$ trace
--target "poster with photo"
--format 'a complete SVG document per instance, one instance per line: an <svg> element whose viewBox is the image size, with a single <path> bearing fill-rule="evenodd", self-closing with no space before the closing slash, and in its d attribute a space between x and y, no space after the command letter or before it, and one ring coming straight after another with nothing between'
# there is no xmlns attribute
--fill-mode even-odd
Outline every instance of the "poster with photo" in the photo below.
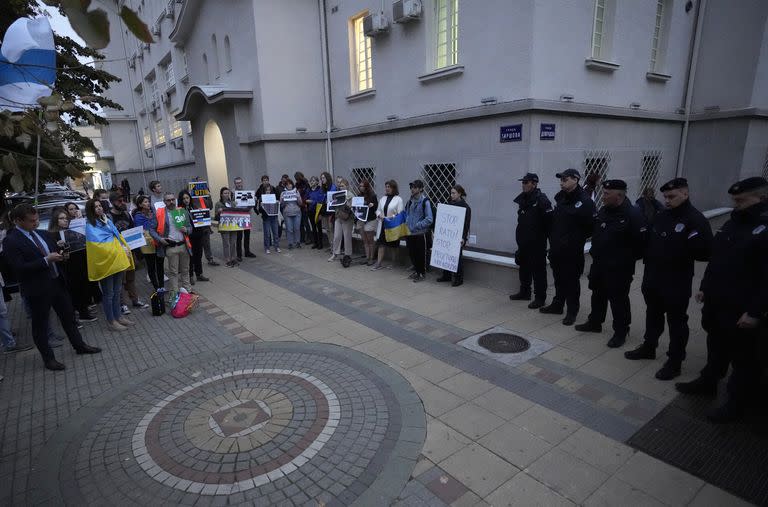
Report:
<svg viewBox="0 0 768 507"><path fill-rule="evenodd" d="M249 207L253 207L256 205L255 194L255 190L234 190L235 199L234 197L235 206L240 208Z"/></svg>
<svg viewBox="0 0 768 507"><path fill-rule="evenodd" d="M327 197L327 206L330 212L337 207L344 205L346 201L347 197L347 190L340 190L338 191L334 191L328 192Z"/></svg>
<svg viewBox="0 0 768 507"><path fill-rule="evenodd" d="M60 239L64 241L68 244L70 252L75 252L85 250L86 246L85 228L87 219L83 218L71 220L68 229L60 231Z"/></svg>
<svg viewBox="0 0 768 507"><path fill-rule="evenodd" d="M251 230L251 217L250 212L245 211L227 210L225 211L221 211L219 220L218 229L221 232L232 232L246 230Z"/></svg>

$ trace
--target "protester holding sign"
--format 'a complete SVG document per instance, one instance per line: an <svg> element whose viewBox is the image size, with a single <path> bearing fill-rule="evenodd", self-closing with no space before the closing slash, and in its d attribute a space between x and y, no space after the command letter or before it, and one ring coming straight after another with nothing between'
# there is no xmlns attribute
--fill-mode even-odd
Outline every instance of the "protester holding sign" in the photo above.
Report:
<svg viewBox="0 0 768 507"><path fill-rule="evenodd" d="M165 207L156 210L156 217L150 232L155 240L162 246L167 262L167 274L171 292L175 293L182 289L191 292L191 282L189 276L189 265L190 259L189 254L191 247L188 236L191 228L191 220L188 213L185 209L178 209L176 205L176 195L167 192L164 197Z"/></svg>
<svg viewBox="0 0 768 507"><path fill-rule="evenodd" d="M203 237L205 233L203 229L198 227L191 227L188 235L191 245L191 256L189 268L190 283L195 284L195 276L198 281L209 281L209 279L203 275L202 259L203 255ZM195 208L192 197L188 191L182 190L178 195L178 206L190 213ZM190 224L192 224L191 214L190 216Z"/></svg>
<svg viewBox="0 0 768 507"><path fill-rule="evenodd" d="M297 170L294 175L295 183L295 189L297 190L302 203L300 206L302 210L300 225L300 242L309 244L311 241L311 230L309 220L308 209L306 203L309 195L310 187L308 182L303 173Z"/></svg>
<svg viewBox="0 0 768 507"><path fill-rule="evenodd" d="M246 258L257 257L251 252L250 243L250 229L244 229L246 230L241 230L236 233L236 245L237 261L242 263L243 253ZM244 203L238 202L235 198L235 194L238 192L247 192L244 187L244 183L242 178L238 176L234 178L234 191L231 191L231 198L235 207L242 211L246 211L250 213L250 210L256 205L255 200L251 199Z"/></svg>
<svg viewBox="0 0 768 507"><path fill-rule="evenodd" d="M279 205L276 199L276 190L269 182L268 176L262 176L262 184L256 192L257 206L263 222L263 242L265 253L270 254L271 252L270 247L274 246L277 253L280 253L279 242L278 219L278 213Z"/></svg>
<svg viewBox="0 0 768 507"><path fill-rule="evenodd" d="M320 176L320 184L324 195L323 204L323 209L321 210L322 224L325 228L327 232L328 242L332 245L334 234L334 223L335 219L333 211L327 207L327 194L338 190L336 185L335 185L329 172L322 172Z"/></svg>
<svg viewBox="0 0 768 507"><path fill-rule="evenodd" d="M310 189L306 203L309 223L311 230L313 245L312 249L318 249L322 250L323 246L322 226L320 213L323 207L325 199L325 193L320 185L317 177L313 176L309 179Z"/></svg>
<svg viewBox="0 0 768 507"><path fill-rule="evenodd" d="M382 263L383 263L387 247L393 250L395 254L399 245L399 238L387 240L384 224L384 219L396 217L403 212L404 206L402 199L399 195L398 186L396 180L388 180L385 184L385 196L379 199L376 215L378 223L377 226L377 242L378 246L377 261L371 269L372 270L383 269Z"/></svg>
<svg viewBox="0 0 768 507"><path fill-rule="evenodd" d="M227 267L233 267L237 264L236 257L236 244L237 232L220 230L222 241L224 262ZM225 186L220 189L220 199L216 204L214 210L214 219L218 222L220 219L222 211L234 209L234 206L231 200L231 190Z"/></svg>
<svg viewBox="0 0 768 507"><path fill-rule="evenodd" d="M135 200L136 207L133 213L134 225L143 227L145 239L147 240L147 244L141 248L147 270L148 275L155 291L160 293L164 291L164 251L157 248L156 240L151 236L150 229L154 220L155 222L155 213L149 197L142 195L138 195Z"/></svg>
<svg viewBox="0 0 768 507"><path fill-rule="evenodd" d="M329 263L341 256L342 242L343 240L344 259L342 259L345 263L348 256L351 260L352 250L352 231L354 224L354 218L351 206L352 194L347 191L348 183L347 179L341 178L338 183L337 192L346 191L346 197L343 204L335 206L335 218L333 244L332 254L328 260Z"/></svg>
<svg viewBox="0 0 768 507"><path fill-rule="evenodd" d="M366 255L366 259L364 263L370 266L374 264L375 252L376 252L375 241L375 233L377 225L376 215L377 197L372 188L369 180L363 180L359 183L358 190L358 197L363 200L363 207L356 209L356 216L359 216L361 226L360 231Z"/></svg>
<svg viewBox="0 0 768 507"><path fill-rule="evenodd" d="M285 189L280 196L280 203L281 211L285 221L287 233L288 249L301 248L301 233L300 229L301 225L303 202L298 192L295 188L292 180L289 178L284 181Z"/></svg>
<svg viewBox="0 0 768 507"><path fill-rule="evenodd" d="M122 233L134 227L134 223L131 215L127 210L125 199L120 192L112 192L109 197L111 206L109 213L111 220L119 232ZM135 269L125 271L123 279L123 291L121 294L121 311L123 315L131 314L128 305L128 300L130 300L133 307L143 309L150 307L139 299L135 283ZM136 260L133 250L131 254L134 258L134 264L135 266Z"/></svg>
<svg viewBox="0 0 768 507"><path fill-rule="evenodd" d="M464 189L461 185L456 185L451 188L450 197L450 205L465 208L463 227L460 243L461 247L459 252L457 268L454 275L450 270L444 269L441 277L436 280L439 282L450 282L453 274L453 281L452 286L456 287L463 284L463 249L467 243L471 220L471 209L466 202L466 193ZM439 227L435 227L435 239L438 240ZM438 217L441 218L441 212L438 210ZM436 251L433 244L433 252Z"/></svg>

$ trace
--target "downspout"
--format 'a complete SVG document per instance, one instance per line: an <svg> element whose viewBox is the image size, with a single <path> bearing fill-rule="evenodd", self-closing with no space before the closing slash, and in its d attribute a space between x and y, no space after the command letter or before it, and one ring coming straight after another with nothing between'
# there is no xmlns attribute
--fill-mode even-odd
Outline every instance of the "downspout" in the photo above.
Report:
<svg viewBox="0 0 768 507"><path fill-rule="evenodd" d="M331 131L333 123L332 112L332 104L330 82L330 75L328 45L327 35L326 0L319 0L321 39L321 46L323 70L324 101L326 122L325 135L326 167L332 176L334 175L333 153L332 148Z"/></svg>
<svg viewBox="0 0 768 507"><path fill-rule="evenodd" d="M695 78L703 24L707 0L699 0L696 10L695 19L695 29L693 41L689 59L684 100L684 122L680 140L677 164L675 176L679 178L682 174L685 158L693 95L693 89Z"/></svg>

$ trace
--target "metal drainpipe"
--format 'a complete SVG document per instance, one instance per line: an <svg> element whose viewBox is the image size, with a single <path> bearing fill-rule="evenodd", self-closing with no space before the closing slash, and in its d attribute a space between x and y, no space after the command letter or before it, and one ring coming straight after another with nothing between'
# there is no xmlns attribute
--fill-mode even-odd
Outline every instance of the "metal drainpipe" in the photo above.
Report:
<svg viewBox="0 0 768 507"><path fill-rule="evenodd" d="M333 123L332 112L332 104L330 82L330 76L328 46L327 33L326 4L326 0L319 0L321 39L322 62L323 64L323 74L324 96L326 123L326 137L325 141L327 170L334 176L334 170L331 131Z"/></svg>
<svg viewBox="0 0 768 507"><path fill-rule="evenodd" d="M701 34L707 2L707 0L700 0L697 6L695 22L696 24L694 35L693 45L689 62L684 104L685 114L685 118L681 136L675 177L681 177L685 158L693 95L693 86L695 81L695 77L700 44Z"/></svg>

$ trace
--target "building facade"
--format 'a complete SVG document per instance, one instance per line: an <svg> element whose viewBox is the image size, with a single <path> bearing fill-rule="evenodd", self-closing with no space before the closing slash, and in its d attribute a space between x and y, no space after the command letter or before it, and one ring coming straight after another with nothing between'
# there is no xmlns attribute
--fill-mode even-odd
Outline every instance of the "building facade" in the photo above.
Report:
<svg viewBox="0 0 768 507"><path fill-rule="evenodd" d="M688 177L698 206L710 209L727 204L726 186L735 179L768 172L768 3L758 0L659 0L639 2L632 0L430 0L397 2L369 0L248 0L167 2L127 0L155 30L157 43L142 48L114 21L107 69L125 79L108 92L126 111L112 112L103 140L113 154L113 179L130 178L133 187L156 176L172 189L195 177L208 179L214 192L238 175L253 187L263 173L274 177L299 170L309 175L328 169L353 181L370 179L381 194L384 181L394 178L407 193L407 182L421 177L434 201L444 202L454 181L466 187L473 210L471 246L488 251L513 252L518 178L527 171L540 174L541 188L551 196L559 189L554 174L566 167L628 181L631 197L676 175Z"/></svg>

